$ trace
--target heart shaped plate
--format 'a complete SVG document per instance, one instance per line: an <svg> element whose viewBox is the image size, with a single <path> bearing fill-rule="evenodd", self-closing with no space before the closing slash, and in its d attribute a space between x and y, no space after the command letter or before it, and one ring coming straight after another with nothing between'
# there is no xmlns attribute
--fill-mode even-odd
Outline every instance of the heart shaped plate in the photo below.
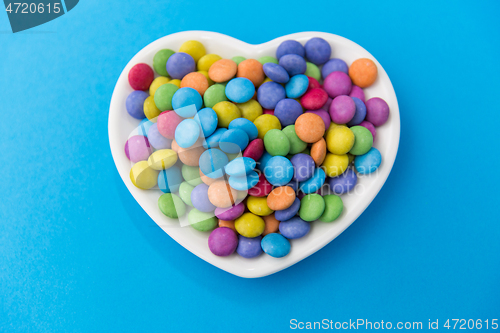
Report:
<svg viewBox="0 0 500 333"><path fill-rule="evenodd" d="M378 61L362 47L347 39L333 34L318 32L304 32L287 35L259 45L252 45L219 33L204 31L186 31L169 35L152 42L137 53L125 67L117 81L111 100L108 127L110 145L113 158L119 173L129 191L150 217L171 237L186 249L212 265L238 276L248 278L262 277L283 270L316 252L333 240L354 222L373 200L384 184L393 166L398 149L400 132L400 118L397 98L389 77ZM152 66L153 57L158 50L165 48L178 50L182 43L188 40L197 40L203 43L208 53L215 53L224 58L231 58L238 55L257 59L263 56L275 56L275 51L282 41L292 39L304 43L312 37L320 37L329 42L332 48L332 57L342 59L349 65L358 58L371 58L378 66L378 77L375 83L365 90L366 99L373 97L383 98L390 106L390 115L387 123L377 129L377 135L373 145L382 153L382 163L376 173L363 176L359 175L357 187L348 194L342 195L344 210L341 216L333 223L314 222L309 234L302 238L291 241L292 249L286 257L277 259L265 254L252 259L246 259L240 256L219 257L212 254L208 248L208 233L200 232L190 227L181 227L178 221L170 219L161 213L157 204L158 198L162 193L158 188L144 191L135 187L129 177L131 165L124 152L124 145L129 136L139 124L139 120L130 117L126 111L125 102L128 95L132 90L128 83L128 73L132 66L138 63L146 63Z"/></svg>

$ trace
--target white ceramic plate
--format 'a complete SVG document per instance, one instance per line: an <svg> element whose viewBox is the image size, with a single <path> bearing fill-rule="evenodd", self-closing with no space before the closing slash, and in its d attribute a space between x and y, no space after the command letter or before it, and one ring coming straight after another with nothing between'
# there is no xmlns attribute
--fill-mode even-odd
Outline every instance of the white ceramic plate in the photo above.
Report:
<svg viewBox="0 0 500 333"><path fill-rule="evenodd" d="M398 148L400 132L400 117L396 95L388 75L378 61L362 47L347 39L333 34L317 32L302 32L281 37L260 45L252 45L222 34L204 31L187 31L169 35L152 42L136 54L126 66L117 81L111 101L108 127L111 150L118 172L132 195L146 212L166 233L189 251L215 266L235 275L248 278L262 277L283 270L316 252L333 240L356 220L372 201L385 183L395 160ZM277 259L264 254L256 258L246 259L236 255L225 257L217 257L209 251L207 241L209 234L197 231L190 227L180 227L178 221L172 220L163 215L158 208L157 201L162 192L158 189L145 191L137 188L132 184L129 175L131 164L124 154L124 145L130 134L138 125L139 121L129 116L125 107L126 98L132 90L128 83L127 75L131 67L138 63L146 63L152 66L153 57L158 50L165 48L178 50L183 42L189 40L197 40L203 43L208 53L215 53L227 59L237 55L256 59L263 56L275 56L275 51L282 41L292 39L304 43L312 37L320 37L328 41L332 48L332 58L342 58L349 66L355 59L364 57L372 59L378 65L378 78L374 85L365 90L366 98L381 97L387 102L390 108L390 116L387 123L377 129L377 134L374 146L381 152L383 160L377 172L367 176L360 177L357 187L351 193L343 195L344 211L338 219L331 223L313 222L310 233L303 238L291 241L292 249L286 257Z"/></svg>

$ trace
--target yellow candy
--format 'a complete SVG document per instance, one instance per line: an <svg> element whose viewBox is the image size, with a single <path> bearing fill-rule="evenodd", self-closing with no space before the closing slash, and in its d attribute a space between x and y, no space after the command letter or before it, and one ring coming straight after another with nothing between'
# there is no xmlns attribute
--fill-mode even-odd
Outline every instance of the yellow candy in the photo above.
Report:
<svg viewBox="0 0 500 333"><path fill-rule="evenodd" d="M322 165L324 169L327 176L330 177L335 177L342 174L346 170L348 166L349 160L347 154L342 155L338 155L327 153L324 161Z"/></svg>
<svg viewBox="0 0 500 333"><path fill-rule="evenodd" d="M181 80L177 79L173 79L175 80L171 80L167 83L169 84L173 84L177 86L179 88L180 88Z"/></svg>
<svg viewBox="0 0 500 333"><path fill-rule="evenodd" d="M223 58L218 55L214 54L207 54L202 57L201 57L197 63L197 67L199 71L204 71L208 72L209 69L212 65L214 63L217 61L222 59Z"/></svg>
<svg viewBox="0 0 500 333"><path fill-rule="evenodd" d="M157 118L161 112L156 106L153 96L150 96L145 99L143 107L144 113L145 115L150 121L155 122L157 121Z"/></svg>
<svg viewBox="0 0 500 333"><path fill-rule="evenodd" d="M170 79L166 77L162 76L158 76L160 77L155 78L151 84L149 89L149 93L151 97L153 97L156 91L160 86L164 84L169 83Z"/></svg>
<svg viewBox="0 0 500 333"><path fill-rule="evenodd" d="M183 43L180 48L178 52L183 52L188 54L192 56L196 64L206 53L205 46L204 48L203 44L198 41L192 40Z"/></svg>
<svg viewBox="0 0 500 333"><path fill-rule="evenodd" d="M267 76L263 82L263 84L267 82L272 82L272 80L268 77Z"/></svg>
<svg viewBox="0 0 500 333"><path fill-rule="evenodd" d="M330 152L337 155L341 155L346 154L350 151L354 144L355 137L353 132L347 127L343 126L336 126L329 131L326 137L326 142L329 153Z"/></svg>
<svg viewBox="0 0 500 333"><path fill-rule="evenodd" d="M253 122L254 122L255 119L263 114L263 110L261 106L256 100L252 99L248 100L250 101L244 103L238 104L237 105L241 112L243 118L245 118Z"/></svg>
<svg viewBox="0 0 500 333"><path fill-rule="evenodd" d="M156 151L149 156L148 163L150 167L156 170L163 170L169 168L177 162L178 156L176 152L170 149L162 149Z"/></svg>
<svg viewBox="0 0 500 333"><path fill-rule="evenodd" d="M249 196L247 200L247 208L254 214L260 216L266 216L272 214L274 211L268 207L267 201L267 197L259 197Z"/></svg>
<svg viewBox="0 0 500 333"><path fill-rule="evenodd" d="M210 79L207 71L199 70L198 69L198 73L199 73L203 74L206 78L208 82L209 86L213 85L214 83L215 82Z"/></svg>
<svg viewBox="0 0 500 333"><path fill-rule="evenodd" d="M263 139L265 135L269 130L273 129L277 129L281 130L281 124L279 120L276 116L267 114L263 114L255 119L254 123L257 128L258 132L258 138Z"/></svg>
<svg viewBox="0 0 500 333"><path fill-rule="evenodd" d="M149 166L148 161L140 161L133 165L130 171L130 178L133 184L138 188L146 190L151 188L157 185L157 182L159 171L153 169Z"/></svg>
<svg viewBox="0 0 500 333"><path fill-rule="evenodd" d="M326 138L329 132L334 128L339 126L343 126L346 127L346 125L341 125L331 122L328 129L326 129L324 136Z"/></svg>
<svg viewBox="0 0 500 333"><path fill-rule="evenodd" d="M241 117L241 112L238 107L234 104L228 101L223 101L214 105L212 109L216 112L218 119L218 127L223 127L227 128L232 120L236 119Z"/></svg>
<svg viewBox="0 0 500 333"><path fill-rule="evenodd" d="M260 217L253 214L247 212L235 220L235 227L238 233L244 237L253 238L258 236L262 234L265 228L265 224L264 220Z"/></svg>

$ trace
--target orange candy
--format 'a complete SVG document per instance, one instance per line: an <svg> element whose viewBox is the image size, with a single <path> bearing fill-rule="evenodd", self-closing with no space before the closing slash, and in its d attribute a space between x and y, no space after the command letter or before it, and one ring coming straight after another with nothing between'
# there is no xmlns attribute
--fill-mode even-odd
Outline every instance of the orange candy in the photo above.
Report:
<svg viewBox="0 0 500 333"><path fill-rule="evenodd" d="M311 145L310 155L313 159L316 165L317 166L321 165L323 162L326 156L327 150L326 142L323 137L320 140L315 143Z"/></svg>
<svg viewBox="0 0 500 333"><path fill-rule="evenodd" d="M277 187L271 191L267 198L267 204L270 209L275 210L283 210L289 208L293 203L296 197L295 191L291 187L287 186L281 186Z"/></svg>
<svg viewBox="0 0 500 333"><path fill-rule="evenodd" d="M295 130L298 137L303 141L307 143L314 143L320 140L323 136L325 132L325 126L324 122L321 117L313 113L304 113L298 117L295 123Z"/></svg>
<svg viewBox="0 0 500 333"><path fill-rule="evenodd" d="M213 183L218 180L220 180L219 178L215 179L209 177L203 174L203 173L200 168L199 171L199 172L201 180L207 185L211 185Z"/></svg>
<svg viewBox="0 0 500 333"><path fill-rule="evenodd" d="M279 224L280 222L275 218L275 214L274 213L266 216L261 217L264 219L265 224L265 228L263 234L262 232L262 236L264 236L270 233L277 233L279 230Z"/></svg>
<svg viewBox="0 0 500 333"><path fill-rule="evenodd" d="M205 150L202 145L201 140L198 140L192 147L186 148L180 147L173 139L172 144L172 150L178 153L178 156L181 162L189 166L199 166L199 159L201 155Z"/></svg>
<svg viewBox="0 0 500 333"><path fill-rule="evenodd" d="M263 69L263 65L258 61L254 59L248 59L241 62L238 66L237 77L243 77L248 79L254 84L255 88L261 85L265 78L265 75Z"/></svg>
<svg viewBox="0 0 500 333"><path fill-rule="evenodd" d="M201 73L197 72L194 72L187 74L182 80L180 84L180 88L189 87L195 89L202 97L208 88L209 86L207 78Z"/></svg>
<svg viewBox="0 0 500 333"><path fill-rule="evenodd" d="M222 180L218 180L209 186L208 193L208 197L210 202L217 207L221 208L225 208L230 207L234 204L237 197L237 191L230 187L230 186L226 181Z"/></svg>
<svg viewBox="0 0 500 333"><path fill-rule="evenodd" d="M229 221L219 219L218 224L219 227L226 227L231 229L236 232L235 223L233 220Z"/></svg>
<svg viewBox="0 0 500 333"><path fill-rule="evenodd" d="M238 66L235 62L229 59L222 59L215 62L209 69L208 74L211 80L218 83L227 81L234 77L236 74Z"/></svg>
<svg viewBox="0 0 500 333"><path fill-rule="evenodd" d="M353 83L354 84L362 88L368 87L374 83L377 77L378 72L376 64L372 60L365 58L361 58L354 61L349 68L349 75Z"/></svg>

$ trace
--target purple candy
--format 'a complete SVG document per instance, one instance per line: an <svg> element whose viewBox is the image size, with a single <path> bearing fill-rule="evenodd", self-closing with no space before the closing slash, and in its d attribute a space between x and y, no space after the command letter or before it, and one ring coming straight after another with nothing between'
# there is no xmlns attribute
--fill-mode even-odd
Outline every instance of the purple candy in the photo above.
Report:
<svg viewBox="0 0 500 333"><path fill-rule="evenodd" d="M171 147L172 140L167 138L166 138L160 134L157 127L157 123L153 123L155 124L151 125L148 131L148 139L152 147L158 150L161 149L170 149Z"/></svg>
<svg viewBox="0 0 500 333"><path fill-rule="evenodd" d="M245 210L245 205L241 202L236 205L229 208L216 208L215 211L215 216L220 219L223 220L230 221L235 219L242 215Z"/></svg>
<svg viewBox="0 0 500 333"><path fill-rule="evenodd" d="M321 117L325 124L325 128L328 129L330 125L331 121L330 116L328 112L322 109L320 110L310 110L305 112L308 113L313 113Z"/></svg>
<svg viewBox="0 0 500 333"><path fill-rule="evenodd" d="M332 98L328 97L327 101L323 107L321 109L325 110L325 111L329 112L329 109L331 104L333 100Z"/></svg>
<svg viewBox="0 0 500 333"><path fill-rule="evenodd" d="M293 180L292 181L285 185L285 186L289 186L290 187L296 192L297 192L299 183L297 181Z"/></svg>
<svg viewBox="0 0 500 333"><path fill-rule="evenodd" d="M375 126L371 123L365 120L358 125L361 126L362 126L368 129L371 133L373 137L373 140L375 140L376 135L376 131Z"/></svg>
<svg viewBox="0 0 500 333"><path fill-rule="evenodd" d="M306 180L313 176L315 168L315 163L313 159L310 155L300 153L293 156L290 160L294 168L294 172L293 179L299 182L305 181Z"/></svg>
<svg viewBox="0 0 500 333"><path fill-rule="evenodd" d="M145 118L143 107L145 99L149 96L149 94L143 91L137 90L132 92L128 95L128 96L126 100L126 109L129 114L133 117L137 119L141 119Z"/></svg>
<svg viewBox="0 0 500 333"><path fill-rule="evenodd" d="M295 217L287 221L280 222L279 226L279 230L282 235L288 239L297 239L302 237L309 233L311 226L311 224L303 220L299 217Z"/></svg>
<svg viewBox="0 0 500 333"><path fill-rule="evenodd" d="M357 175L353 170L349 168L342 174L336 177L330 178L328 182L331 191L336 194L342 194L351 191L355 186L357 182Z"/></svg>
<svg viewBox="0 0 500 333"><path fill-rule="evenodd" d="M384 124L388 120L389 114L389 107L385 101L380 98L377 97L369 99L366 103L367 112L366 116L366 120L370 122L375 126L380 126Z"/></svg>
<svg viewBox="0 0 500 333"><path fill-rule="evenodd" d="M236 249L238 245L238 238L233 230L229 228L225 227L220 227L213 230L210 235L208 239L208 244L210 251L214 254L218 256L228 256L232 254Z"/></svg>
<svg viewBox="0 0 500 333"><path fill-rule="evenodd" d="M278 60L283 56L287 54L296 54L304 58L305 56L305 50L303 46L298 42L294 40L286 40L279 45L276 51L276 57Z"/></svg>
<svg viewBox="0 0 500 333"><path fill-rule="evenodd" d="M279 59L279 65L283 67L289 75L291 77L295 75L301 74L305 73L305 72L307 68L306 62L303 57L300 56L295 54L286 54Z"/></svg>
<svg viewBox="0 0 500 333"><path fill-rule="evenodd" d="M261 84L257 91L257 99L261 106L266 109L273 110L278 102L286 97L285 88L281 85L275 82L268 82Z"/></svg>
<svg viewBox="0 0 500 333"><path fill-rule="evenodd" d="M346 73L344 74L348 74L348 67L346 63L342 60L341 59L333 58L323 65L321 72L323 79L324 79L331 73L336 71L340 71Z"/></svg>
<svg viewBox="0 0 500 333"><path fill-rule="evenodd" d="M356 105L351 97L344 95L335 97L329 109L330 116L333 122L337 124L346 124L354 117L356 109Z"/></svg>
<svg viewBox="0 0 500 333"><path fill-rule="evenodd" d="M252 258L257 256L261 254L262 253L261 242L262 237L260 236L253 238L249 238L239 235L239 240L237 250L236 250L239 255L245 258Z"/></svg>
<svg viewBox="0 0 500 333"><path fill-rule="evenodd" d="M356 97L360 99L361 101L365 102L365 95L363 90L359 86L353 85L351 91L349 95L351 97Z"/></svg>
<svg viewBox="0 0 500 333"><path fill-rule="evenodd" d="M134 163L148 159L152 152L152 149L147 138L145 136L137 135L128 139L124 147L125 153L128 159Z"/></svg>
<svg viewBox="0 0 500 333"><path fill-rule="evenodd" d="M352 84L351 80L348 75L343 72L337 71L329 74L325 79L323 84L323 88L328 94L332 99L340 95L347 95L351 92Z"/></svg>
<svg viewBox="0 0 500 333"><path fill-rule="evenodd" d="M291 206L284 210L281 210L275 211L275 218L279 221L286 221L292 218L296 215L300 208L300 199L296 198L295 199Z"/></svg>
<svg viewBox="0 0 500 333"><path fill-rule="evenodd" d="M364 103L359 98L355 97L351 97L354 102L356 106L356 108L354 116L347 124L349 127L354 126L359 124L365 119L366 113L366 107Z"/></svg>
<svg viewBox="0 0 500 333"><path fill-rule="evenodd" d="M191 195L191 201L194 207L200 211L203 212L213 212L216 208L210 201L208 197L208 192L209 186L203 183L198 185L192 190Z"/></svg>
<svg viewBox="0 0 500 333"><path fill-rule="evenodd" d="M274 111L274 115L279 119L281 124L283 128L289 125L294 124L297 118L303 113L303 109L300 103L293 99L286 98L279 101L276 105Z"/></svg>

